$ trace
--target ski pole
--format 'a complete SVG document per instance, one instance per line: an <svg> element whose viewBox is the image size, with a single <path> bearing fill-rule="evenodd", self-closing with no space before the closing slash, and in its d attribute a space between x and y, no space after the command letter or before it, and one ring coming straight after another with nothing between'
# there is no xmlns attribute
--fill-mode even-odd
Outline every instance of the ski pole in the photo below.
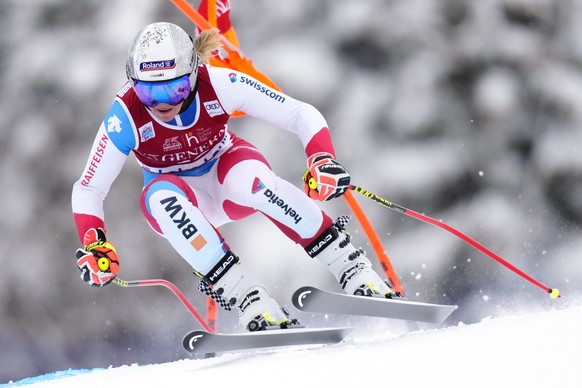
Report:
<svg viewBox="0 0 582 388"><path fill-rule="evenodd" d="M551 288L541 283L516 267L489 249L470 237L445 223L424 215L391 202L376 195L360 187L354 185L350 185L349 189L357 192L391 209L400 213L433 225L443 229L455 235L498 262L515 273L533 284L549 293L551 299L561 298L558 288Z"/></svg>
<svg viewBox="0 0 582 388"><path fill-rule="evenodd" d="M126 281L116 278L112 281L119 286L126 288L131 287L158 286L162 286L168 289L178 298L205 330L211 333L215 333L215 330L210 327L201 316L176 285L166 280L160 279L152 279L142 280Z"/></svg>

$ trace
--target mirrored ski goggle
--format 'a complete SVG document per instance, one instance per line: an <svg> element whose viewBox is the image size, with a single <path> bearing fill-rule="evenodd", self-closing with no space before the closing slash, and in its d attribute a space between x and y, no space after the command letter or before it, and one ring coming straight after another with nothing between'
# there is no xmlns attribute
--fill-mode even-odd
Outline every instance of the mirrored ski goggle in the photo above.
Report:
<svg viewBox="0 0 582 388"><path fill-rule="evenodd" d="M189 75L184 75L184 76L167 81L142 81L133 79L133 87L139 100L145 105L150 107L154 107L158 104L163 102L173 106L179 104L187 98L190 92L190 80Z"/></svg>

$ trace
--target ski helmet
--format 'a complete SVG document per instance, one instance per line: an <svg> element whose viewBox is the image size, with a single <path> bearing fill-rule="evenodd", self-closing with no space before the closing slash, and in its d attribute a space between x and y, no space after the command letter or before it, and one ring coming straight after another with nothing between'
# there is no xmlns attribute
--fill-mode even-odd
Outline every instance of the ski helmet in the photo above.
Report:
<svg viewBox="0 0 582 388"><path fill-rule="evenodd" d="M148 81L157 81L174 79L187 74L196 73L197 57L192 38L180 27L171 23L161 22L147 25L135 37L128 51L127 70L128 77L135 80Z"/></svg>
<svg viewBox="0 0 582 388"><path fill-rule="evenodd" d="M129 48L126 69L127 75L135 90L137 84L158 86L168 85L171 80L175 84L177 79L189 79L189 88L186 93L190 92L196 81L198 60L192 38L181 28L175 24L164 22L149 24L137 34ZM153 106L159 101L143 101L146 105Z"/></svg>

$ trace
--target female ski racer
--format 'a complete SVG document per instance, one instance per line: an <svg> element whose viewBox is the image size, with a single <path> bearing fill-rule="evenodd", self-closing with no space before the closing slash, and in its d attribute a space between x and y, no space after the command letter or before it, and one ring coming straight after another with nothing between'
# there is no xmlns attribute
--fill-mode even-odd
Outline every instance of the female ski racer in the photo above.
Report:
<svg viewBox="0 0 582 388"><path fill-rule="evenodd" d="M372 268L371 263L362 250L354 248L340 223L334 223L312 200L326 201L340 196L349 188L350 174L337 162L326 121L314 107L268 87L248 75L231 69L208 66L208 59L221 44L217 30L204 31L193 40L184 30L174 24L162 22L148 25L138 33L129 49L126 69L128 81L120 90L99 129L83 172L73 188L72 203L74 218L83 247L76 255L82 279L93 286L105 286L119 273L119 260L115 249L106 237L103 202L112 184L120 172L130 152L134 154L143 171L144 185L140 201L142 211L150 226L169 241L175 250L187 261L224 309L236 308L241 323L248 331L263 330L269 326L284 328L299 324L270 297L266 287L248 273L244 263L230 249L217 229L226 223L244 218L257 211L269 218L289 239L302 246L310 257L318 259L335 277L347 294L392 297L392 289ZM227 121L235 110L263 120L297 135L305 148L308 169L304 177L306 195L298 188L277 176L257 148L228 130Z"/></svg>

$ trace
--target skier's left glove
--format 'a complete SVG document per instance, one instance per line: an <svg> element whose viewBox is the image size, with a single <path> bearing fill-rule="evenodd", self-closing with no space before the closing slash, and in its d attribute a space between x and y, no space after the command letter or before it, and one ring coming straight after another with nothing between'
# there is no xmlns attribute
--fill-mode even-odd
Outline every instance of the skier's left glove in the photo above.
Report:
<svg viewBox="0 0 582 388"><path fill-rule="evenodd" d="M77 265L81 271L81 279L92 286L99 287L104 286L110 283L117 275L119 271L119 262L116 251L112 244L106 240L105 233L102 228L91 228L84 233L83 242L84 248L78 249L76 253Z"/></svg>
<svg viewBox="0 0 582 388"><path fill-rule="evenodd" d="M347 170L333 159L333 156L327 153L321 152L310 156L307 162L308 168L303 175L304 189L310 198L322 201L327 201L340 196L344 194L349 187L350 181L350 176Z"/></svg>

